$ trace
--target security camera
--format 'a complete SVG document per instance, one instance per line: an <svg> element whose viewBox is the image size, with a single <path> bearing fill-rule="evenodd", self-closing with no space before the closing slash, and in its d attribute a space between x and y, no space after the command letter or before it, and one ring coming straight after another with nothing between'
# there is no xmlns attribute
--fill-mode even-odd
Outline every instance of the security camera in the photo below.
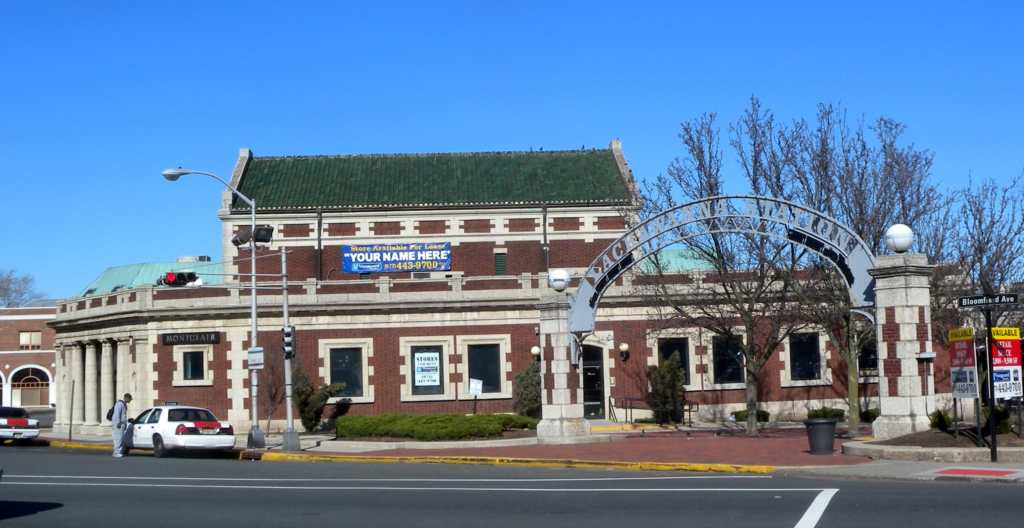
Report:
<svg viewBox="0 0 1024 528"><path fill-rule="evenodd" d="M570 281L570 275L565 269L554 269L549 272L548 282L551 287L558 292L564 292L569 285Z"/></svg>

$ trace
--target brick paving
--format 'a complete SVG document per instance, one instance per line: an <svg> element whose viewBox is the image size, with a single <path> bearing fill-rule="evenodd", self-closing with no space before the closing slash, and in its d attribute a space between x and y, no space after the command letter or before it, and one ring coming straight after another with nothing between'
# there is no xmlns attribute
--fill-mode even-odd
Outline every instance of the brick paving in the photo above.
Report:
<svg viewBox="0 0 1024 528"><path fill-rule="evenodd" d="M836 438L833 455L811 455L805 429L763 429L759 437L747 437L742 430L704 431L659 433L629 434L625 440L599 443L552 445L535 445L504 447L419 450L415 449L394 449L360 453L363 456L456 456L620 462L683 463L782 466L833 466L862 464L872 460L867 457L848 456L841 453L841 444L849 440Z"/></svg>

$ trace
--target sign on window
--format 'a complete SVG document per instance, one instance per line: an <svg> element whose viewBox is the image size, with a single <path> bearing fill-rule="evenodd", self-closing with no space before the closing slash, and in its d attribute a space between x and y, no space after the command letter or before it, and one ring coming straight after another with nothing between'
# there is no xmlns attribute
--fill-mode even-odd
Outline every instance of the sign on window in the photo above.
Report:
<svg viewBox="0 0 1024 528"><path fill-rule="evenodd" d="M436 351L415 352L413 356L414 368L414 386L421 387L441 386L440 356L440 352Z"/></svg>

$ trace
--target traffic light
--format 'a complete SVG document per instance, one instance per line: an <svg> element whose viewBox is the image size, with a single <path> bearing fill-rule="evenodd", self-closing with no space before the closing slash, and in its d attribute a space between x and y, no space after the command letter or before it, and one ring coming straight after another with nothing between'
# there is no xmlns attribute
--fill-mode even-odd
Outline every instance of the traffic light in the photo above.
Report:
<svg viewBox="0 0 1024 528"><path fill-rule="evenodd" d="M191 271L171 271L163 274L158 281L156 285L163 286L184 286L190 283L194 282L198 279L197 274Z"/></svg>
<svg viewBox="0 0 1024 528"><path fill-rule="evenodd" d="M293 358L295 354L294 339L295 328L291 324L282 328L282 335L283 351L285 359L289 359Z"/></svg>

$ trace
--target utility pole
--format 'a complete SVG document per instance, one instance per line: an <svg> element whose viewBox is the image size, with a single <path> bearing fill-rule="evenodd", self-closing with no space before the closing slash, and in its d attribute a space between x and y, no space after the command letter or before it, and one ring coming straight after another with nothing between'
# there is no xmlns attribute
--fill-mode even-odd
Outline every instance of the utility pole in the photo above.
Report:
<svg viewBox="0 0 1024 528"><path fill-rule="evenodd" d="M294 354L294 347L289 352L286 341L284 353L284 367L287 423L283 435L282 452L301 452L301 447L297 432L294 428L292 386L292 377L291 358ZM287 251L282 247L281 255L282 291L283 313L283 329L286 335L291 332L291 339L294 340L294 331L290 328L289 317L288 292L288 278L286 260Z"/></svg>

